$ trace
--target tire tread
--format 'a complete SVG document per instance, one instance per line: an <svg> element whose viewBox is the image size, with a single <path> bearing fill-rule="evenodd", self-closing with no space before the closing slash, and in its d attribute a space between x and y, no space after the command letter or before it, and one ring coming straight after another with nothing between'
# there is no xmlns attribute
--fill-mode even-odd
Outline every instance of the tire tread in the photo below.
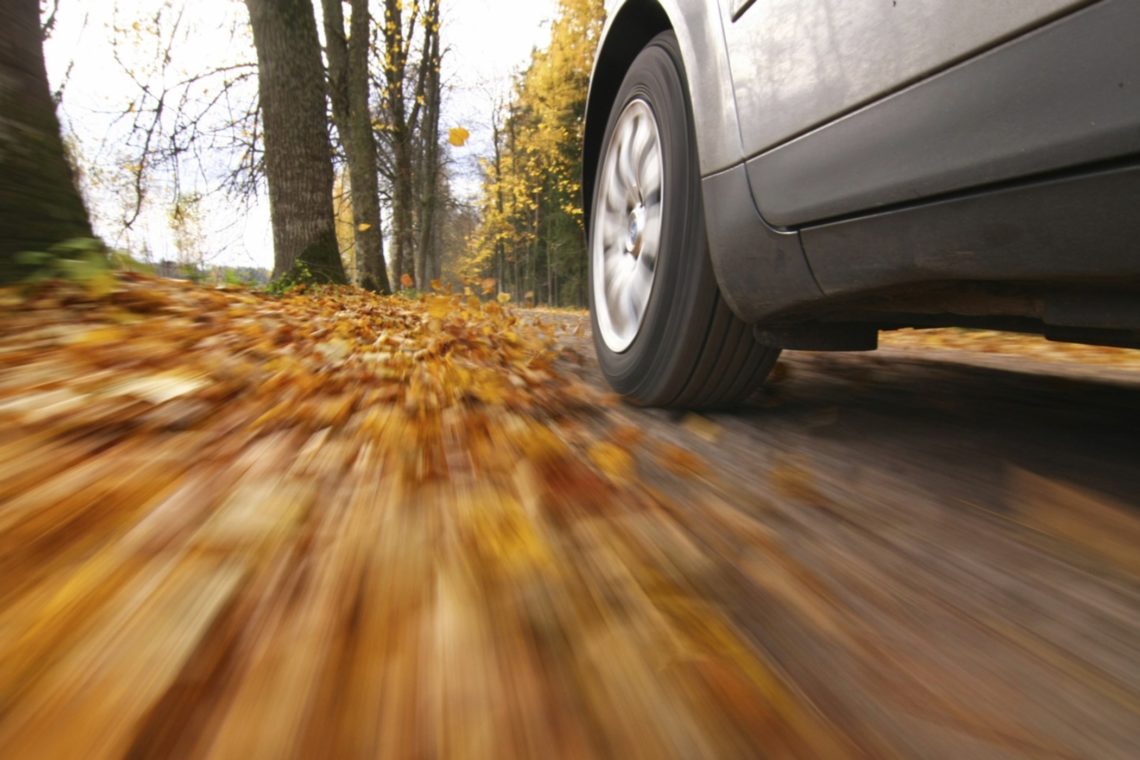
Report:
<svg viewBox="0 0 1140 760"><path fill-rule="evenodd" d="M760 386L775 362L779 350L759 344L753 336L751 328L734 315L718 292L713 305L713 313L709 319L709 330L699 355L695 360L690 382L680 396L667 405L691 408L708 408L731 407L743 401ZM725 325L720 331L715 329L718 322Z"/></svg>

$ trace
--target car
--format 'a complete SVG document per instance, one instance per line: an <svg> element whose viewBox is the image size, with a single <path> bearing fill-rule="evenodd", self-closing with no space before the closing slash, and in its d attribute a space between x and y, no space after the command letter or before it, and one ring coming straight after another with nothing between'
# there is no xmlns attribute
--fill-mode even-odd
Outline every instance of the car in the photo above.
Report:
<svg viewBox="0 0 1140 760"><path fill-rule="evenodd" d="M711 408L743 401L761 385L781 349L866 350L876 348L879 331L908 327L961 326L1040 333L1051 339L1136 347L1140 344L1140 6L1136 0L1042 0L996 3L986 0L625 0L609 3L586 102L582 160L591 321L599 365L611 386L636 404Z"/></svg>

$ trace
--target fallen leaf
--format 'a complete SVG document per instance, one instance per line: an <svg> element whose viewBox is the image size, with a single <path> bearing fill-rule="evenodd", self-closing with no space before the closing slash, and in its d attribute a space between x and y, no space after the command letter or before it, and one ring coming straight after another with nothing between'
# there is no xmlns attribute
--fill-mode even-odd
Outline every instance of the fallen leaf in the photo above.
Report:
<svg viewBox="0 0 1140 760"><path fill-rule="evenodd" d="M718 440L723 430L714 422L706 417L696 414L690 413L685 416L681 423L684 428L707 442L714 443Z"/></svg>
<svg viewBox="0 0 1140 760"><path fill-rule="evenodd" d="M629 480L634 472L634 461L632 456L622 448L612 443L600 442L590 446L588 454L590 459L596 467L611 479L616 481L623 482Z"/></svg>

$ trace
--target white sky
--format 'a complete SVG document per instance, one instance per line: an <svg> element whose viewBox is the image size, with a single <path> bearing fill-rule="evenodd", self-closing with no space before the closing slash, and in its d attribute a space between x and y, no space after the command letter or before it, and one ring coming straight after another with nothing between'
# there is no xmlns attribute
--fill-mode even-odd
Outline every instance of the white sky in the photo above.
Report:
<svg viewBox="0 0 1140 760"><path fill-rule="evenodd" d="M512 75L526 66L532 48L544 46L549 40L549 21L557 10L557 0L442 0L445 100L441 129L462 125L472 133L467 146L451 149L455 189L470 198L478 191L478 158L490 151L490 116L493 103L508 96ZM180 0L128 0L91 2L60 0L56 29L45 47L49 76L54 90L71 67L61 115L80 145L85 162L116 166L117 133L112 120L135 98L136 88L112 55L112 40L136 35L144 43L135 51L141 62L149 61L147 21L162 4L180 8ZM238 0L185 0L187 35L179 45L174 68L192 72L210 64L256 60L252 50L233 49L230 26L247 24L244 4ZM207 243L218 252L209 262L272 268L272 243L266 203L259 203L247 212L237 213L219 198L207 219ZM156 259L176 258L164 208L151 208L136 222L136 231L129 239L109 240L111 244L136 248L146 244ZM115 200L108 197L97 203L96 214L122 214ZM134 21L141 21L140 32L130 30ZM108 235L108 226L101 225L100 234Z"/></svg>

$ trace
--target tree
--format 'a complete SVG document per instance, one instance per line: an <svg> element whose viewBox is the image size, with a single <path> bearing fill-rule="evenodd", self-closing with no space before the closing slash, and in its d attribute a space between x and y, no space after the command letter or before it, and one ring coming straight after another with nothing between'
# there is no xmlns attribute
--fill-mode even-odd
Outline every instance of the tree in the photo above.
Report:
<svg viewBox="0 0 1140 760"><path fill-rule="evenodd" d="M420 223L422 234L427 208L417 204L417 196L423 198L425 170L438 178L438 120L440 0L428 0L424 9L419 0L385 0L383 47L379 54L384 77L380 84L384 120L377 126L391 160L381 166L392 187L393 255L394 276L415 275L414 283L421 288L426 287L429 268L424 257L417 254L417 242L416 223ZM418 62L410 67L418 26L421 22L424 27ZM429 103L429 86L435 87L434 109ZM423 149L430 140L436 152L431 156Z"/></svg>
<svg viewBox="0 0 1140 760"><path fill-rule="evenodd" d="M350 29L346 36L341 0L322 0L328 64L328 79L333 118L343 145L350 178L349 182L354 225L355 257L358 268L358 280L361 286L386 294L391 292L383 249L376 148L369 98L369 74L368 70L370 17L367 0L350 0Z"/></svg>
<svg viewBox="0 0 1140 760"><path fill-rule="evenodd" d="M84 203L75 186L72 170L66 158L54 102L51 96L44 59L38 0L5 0L0 7L0 282L14 282L28 274L29 265L21 263L14 255L22 251L48 252L53 246L71 239L93 237Z"/></svg>
<svg viewBox="0 0 1140 760"><path fill-rule="evenodd" d="M422 290L427 288L429 281L440 276L440 265L437 244L439 239L436 214L441 198L441 173L439 128L442 98L439 1L430 2L425 20L422 53L423 82L419 97L423 104L423 114L420 132L420 154L418 164L419 189L418 218L419 240L415 254L415 275L417 287Z"/></svg>
<svg viewBox="0 0 1140 760"><path fill-rule="evenodd" d="M326 117L324 72L311 0L246 0L258 59L260 108L263 115L266 166L275 252L275 277L280 277L303 265L316 281L346 283L335 235L332 201L333 172Z"/></svg>
<svg viewBox="0 0 1140 760"><path fill-rule="evenodd" d="M560 0L558 16L552 25L550 46L533 54L531 64L519 79L504 117L497 109L493 120L494 158L484 164L485 177L480 205L482 220L469 245L466 270L469 274L496 276L500 286L519 297L559 304L585 304L586 264L579 196L580 192L582 123L590 68L604 16L602 0Z"/></svg>
<svg viewBox="0 0 1140 760"><path fill-rule="evenodd" d="M168 223L174 238L178 263L184 270L203 271L208 257L203 240L203 215L201 206L202 196L197 193L187 193L176 200L168 216Z"/></svg>

